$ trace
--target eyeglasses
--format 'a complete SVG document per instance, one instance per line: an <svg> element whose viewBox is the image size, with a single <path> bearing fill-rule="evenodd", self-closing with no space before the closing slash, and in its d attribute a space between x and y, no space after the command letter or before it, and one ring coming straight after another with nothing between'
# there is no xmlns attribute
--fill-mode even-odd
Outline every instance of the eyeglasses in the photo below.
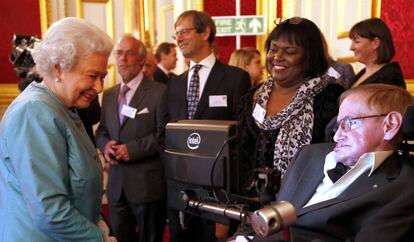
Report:
<svg viewBox="0 0 414 242"><path fill-rule="evenodd" d="M185 28L183 29L182 29L178 31L175 32L172 36L172 37L175 41L178 37L178 36L188 34L190 31L196 29L194 28Z"/></svg>
<svg viewBox="0 0 414 242"><path fill-rule="evenodd" d="M274 24L277 25L283 24L286 23L295 25L301 23L303 20L303 18L299 17L294 17L287 19L283 17L279 17L281 18L277 18L274 20Z"/></svg>
<svg viewBox="0 0 414 242"><path fill-rule="evenodd" d="M115 50L114 52L114 56L117 57L122 57L120 56L126 55L128 57L132 57L137 55L139 54L135 51L130 50L126 51L119 50Z"/></svg>
<svg viewBox="0 0 414 242"><path fill-rule="evenodd" d="M340 127L343 131L347 132L351 130L352 126L353 125L357 122L354 121L357 120L371 118L386 116L389 114L385 113L384 114L372 115L356 117L351 117L347 116L337 122L333 130L336 133L339 128Z"/></svg>

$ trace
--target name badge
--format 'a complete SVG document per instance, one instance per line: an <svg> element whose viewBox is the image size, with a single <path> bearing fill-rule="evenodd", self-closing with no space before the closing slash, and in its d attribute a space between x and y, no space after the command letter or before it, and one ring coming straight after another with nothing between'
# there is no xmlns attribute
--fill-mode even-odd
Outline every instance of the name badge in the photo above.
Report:
<svg viewBox="0 0 414 242"><path fill-rule="evenodd" d="M329 68L327 72L328 75L337 79L339 79L341 76L341 74L337 72L334 68L330 67Z"/></svg>
<svg viewBox="0 0 414 242"><path fill-rule="evenodd" d="M252 116L256 119L255 120L261 124L263 123L266 113L266 110L260 106L260 105L256 103L255 108L254 108Z"/></svg>
<svg viewBox="0 0 414 242"><path fill-rule="evenodd" d="M238 235L236 238L235 242L248 242L248 240L247 241L246 237L249 238L249 241L252 241L254 238L254 236L242 236Z"/></svg>
<svg viewBox="0 0 414 242"><path fill-rule="evenodd" d="M123 105L122 109L121 110L121 114L132 119L134 119L137 111L137 109L129 106L127 105Z"/></svg>
<svg viewBox="0 0 414 242"><path fill-rule="evenodd" d="M209 98L209 107L227 107L227 95L210 95Z"/></svg>

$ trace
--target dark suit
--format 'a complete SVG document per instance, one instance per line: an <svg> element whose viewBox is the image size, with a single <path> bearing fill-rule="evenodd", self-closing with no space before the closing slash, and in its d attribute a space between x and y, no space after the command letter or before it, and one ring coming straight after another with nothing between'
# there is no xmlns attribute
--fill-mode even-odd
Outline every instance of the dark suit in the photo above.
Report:
<svg viewBox="0 0 414 242"><path fill-rule="evenodd" d="M202 94L198 104L194 119L225 120L235 120L235 108L238 103L241 96L246 93L250 86L249 77L248 73L238 68L226 65L216 60L208 78ZM168 108L171 121L187 119L187 92L188 70L176 78L174 78L168 86ZM227 95L227 107L209 107L209 95Z"/></svg>
<svg viewBox="0 0 414 242"><path fill-rule="evenodd" d="M167 85L170 79L172 79L172 77L170 76L176 77L176 75L170 72L171 76L168 75L157 66L156 70L154 74L154 80L156 81Z"/></svg>
<svg viewBox="0 0 414 242"><path fill-rule="evenodd" d="M217 60L216 61L209 75L195 113L194 119L223 120L235 120L235 108L238 103L241 96L246 93L250 86L250 78L248 73L238 68L225 65ZM200 218L193 217L188 223L188 232L181 230L178 219L178 211L169 209L169 220L171 231L171 241L176 242L215 241L214 228L214 223L203 221L204 227L200 226ZM187 119L187 93L188 71L171 80L168 86L168 109L171 121L175 121ZM227 107L209 107L209 95L227 95ZM169 182L168 187L169 191L176 191L173 184Z"/></svg>
<svg viewBox="0 0 414 242"><path fill-rule="evenodd" d="M292 203L296 209L298 218L295 227L321 233L341 239L354 239L358 241L412 241L414 237L413 229L414 223L414 171L412 159L394 154L389 157L368 177L368 170L358 178L342 193L338 197L303 208L311 198L324 177L323 168L326 155L332 150L333 144L316 144L304 147L297 155L284 177L282 187L278 196L278 201L286 200Z"/></svg>
<svg viewBox="0 0 414 242"><path fill-rule="evenodd" d="M140 225L141 231L148 230L145 239L141 232L141 241L162 241L165 217L162 213L164 207L165 191L165 181L163 168L159 153L163 139L165 125L168 119L166 100L166 87L160 83L154 82L144 77L128 105L138 110L134 119L125 116L123 124L119 125L118 110L118 97L120 85L111 88L104 92L100 125L96 133L97 146L103 152L108 141L112 139L127 145L130 161L121 162L117 165L111 165L108 178L107 193L109 204L111 227L116 231L132 221L123 221L123 217L115 217L116 205L128 203L134 214L137 221ZM127 237L118 241L129 241ZM151 209L146 209L146 204Z"/></svg>
<svg viewBox="0 0 414 242"><path fill-rule="evenodd" d="M400 87L406 89L406 86L402 71L398 62L392 62L386 64L377 71L371 75L361 83L359 84L381 83L399 86ZM351 85L355 82L365 73L366 69L365 68L360 71L360 72L356 74Z"/></svg>
<svg viewBox="0 0 414 242"><path fill-rule="evenodd" d="M95 139L93 131L93 125L94 125L99 122L101 109L99 102L98 96L92 100L89 107L84 109L78 109L78 114L80 117L88 135L91 139L91 140L95 145Z"/></svg>

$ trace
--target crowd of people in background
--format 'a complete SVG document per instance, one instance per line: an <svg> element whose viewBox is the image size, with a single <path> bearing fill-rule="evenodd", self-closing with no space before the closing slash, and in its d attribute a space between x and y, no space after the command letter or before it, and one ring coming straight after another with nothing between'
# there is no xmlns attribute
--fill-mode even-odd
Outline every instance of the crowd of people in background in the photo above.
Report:
<svg viewBox="0 0 414 242"><path fill-rule="evenodd" d="M132 35L124 34L115 45L108 35L85 20L77 18L65 18L53 24L32 54L39 79L25 87L3 116L0 128L0 241L79 241L162 242L167 220L171 242L206 242L225 241L237 232L238 223L224 225L192 215L185 215L167 198L178 195L176 190L193 189L193 185L167 179L164 174L163 155L166 123L182 120L237 120L240 139L241 195L259 200L263 206L275 201L289 200L298 212L297 228L321 233L328 238L362 241L409 241L414 238L414 217L410 214L414 206L414 200L405 194L413 194L414 164L410 157L398 155L397 149L403 138L401 127L406 109L414 104L413 97L407 92L403 74L397 61L392 61L395 51L390 30L380 18L370 18L357 23L350 29L351 49L356 60L365 66L356 75L351 64L336 62L329 52L329 45L317 25L307 18L295 17L277 22L265 41L265 51L246 46L233 51L227 64L220 62L215 44L216 27L210 15L192 9L181 13L174 25L174 43L163 42L153 51ZM254 188L254 171L259 168L273 169L283 178L278 197L262 198ZM109 175L106 193L108 200L109 222L100 214L102 193L102 168L96 152L96 147L102 152ZM121 82L104 91L103 86L110 54L114 56ZM174 72L177 62L177 48L187 62L188 70L178 75ZM342 174L333 179L330 173L340 165ZM95 135L91 126L99 122ZM100 106L98 96L102 91L103 95ZM264 80L264 69L269 77ZM266 58L262 64L262 51Z"/></svg>

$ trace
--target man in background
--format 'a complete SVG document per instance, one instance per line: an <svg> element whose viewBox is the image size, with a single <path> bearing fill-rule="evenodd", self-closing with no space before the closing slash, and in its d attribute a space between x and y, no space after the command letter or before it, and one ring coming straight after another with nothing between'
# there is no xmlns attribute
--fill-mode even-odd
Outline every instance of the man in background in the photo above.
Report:
<svg viewBox="0 0 414 242"><path fill-rule="evenodd" d="M157 69L157 61L153 53L148 49L147 48L147 52L146 57L142 71L145 77L149 78L150 80L154 80L154 76L155 72Z"/></svg>
<svg viewBox="0 0 414 242"><path fill-rule="evenodd" d="M162 242L165 222L165 181L163 168L159 153L162 148L164 133L164 129L168 119L166 100L166 86L150 80L142 75L142 67L145 61L146 50L142 42L130 35L124 35L118 42L114 53L118 71L122 78L121 83L104 92L102 102L102 110L100 124L96 132L96 139L97 145L102 152L109 167L109 174L107 188L108 205L111 227L116 238L120 241L136 241L135 225L138 224L140 232L139 242Z"/></svg>
<svg viewBox="0 0 414 242"><path fill-rule="evenodd" d="M176 46L175 44L166 42L162 42L157 48L155 55L156 59L157 59L158 63L154 76L154 80L166 84L168 83L168 81L176 76L172 71L176 66L177 59Z"/></svg>

